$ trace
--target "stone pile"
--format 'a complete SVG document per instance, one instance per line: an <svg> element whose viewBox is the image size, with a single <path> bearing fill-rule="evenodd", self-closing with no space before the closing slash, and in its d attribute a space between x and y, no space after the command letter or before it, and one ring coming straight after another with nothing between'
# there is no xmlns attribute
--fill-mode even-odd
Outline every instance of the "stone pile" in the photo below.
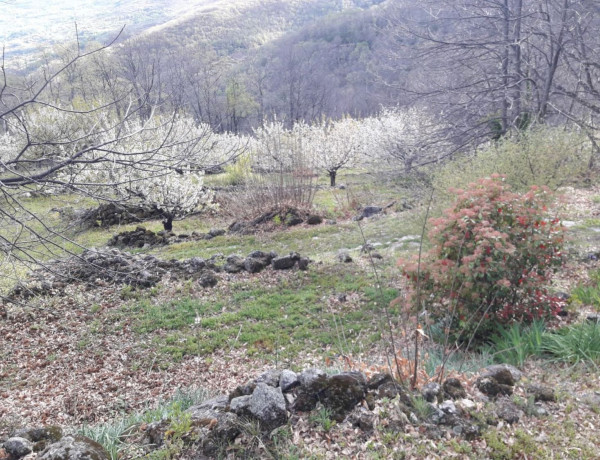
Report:
<svg viewBox="0 0 600 460"><path fill-rule="evenodd" d="M369 434L379 424L387 430L404 431L411 425L418 426L420 432L431 439L436 439L459 436L469 440L476 439L487 425L496 425L502 420L508 423L516 423L524 415L521 407L505 396L508 390L488 392L491 383L514 387L522 374L512 366L499 365L485 368L476 384L483 394L469 396L460 381L455 378L448 378L441 384L433 382L423 386L419 392L412 393L388 374L379 373L368 377L361 372L353 371L331 375L319 369L311 368L298 373L288 369L282 370L272 369L239 386L231 393L218 396L188 408L186 414L190 420L190 430L182 438L192 458L217 458L242 435L246 422L253 422L263 436L268 437L281 426L296 423L303 414L318 409L326 409L331 419L341 423L348 423ZM0 440L0 458L19 460L36 451L38 460L58 460L109 459L108 453L98 444L83 436L64 436L58 427L17 430L8 439ZM127 443L132 443L149 453L166 444L173 431L172 421L166 418L159 421L137 425L129 431ZM532 384L526 390L535 397L536 404L555 401L553 390ZM376 409L377 405L385 406L385 413ZM487 410L476 417L476 411ZM540 410L538 416L548 413Z"/></svg>
<svg viewBox="0 0 600 460"><path fill-rule="evenodd" d="M214 287L219 280L214 274L220 272L237 273L243 271L250 273L257 273L269 267L275 270L283 270L295 268L306 270L310 261L294 252L280 257L275 252L253 251L246 257L231 255L226 258L221 255L215 255L208 259L197 257L184 260L164 260L152 255L133 254L115 248L103 250L88 249L80 255L61 260L51 261L43 268L38 269L31 273L28 280L16 285L10 294L13 298L20 297L26 298L33 295L50 294L63 288L70 283L81 282L93 285L112 284L123 284L141 288L152 287L165 277L172 279L196 279L202 287Z"/></svg>
<svg viewBox="0 0 600 460"><path fill-rule="evenodd" d="M221 235L225 234L225 230L221 229L212 229L206 233L193 232L190 234L177 234L167 231L152 232L144 227L138 226L135 230L122 232L113 236L107 243L108 247L129 248L147 248L155 246L160 246L187 241L209 240Z"/></svg>

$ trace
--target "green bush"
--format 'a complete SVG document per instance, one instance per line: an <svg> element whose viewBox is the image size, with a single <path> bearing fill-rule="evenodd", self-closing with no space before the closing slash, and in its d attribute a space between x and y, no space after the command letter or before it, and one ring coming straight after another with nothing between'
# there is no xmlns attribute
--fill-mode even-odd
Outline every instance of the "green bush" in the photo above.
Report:
<svg viewBox="0 0 600 460"><path fill-rule="evenodd" d="M252 178L252 158L250 154L242 154L233 163L227 164L224 168L224 174L220 181L223 185L244 185L248 180Z"/></svg>
<svg viewBox="0 0 600 460"><path fill-rule="evenodd" d="M596 322L589 322L576 324L564 328L554 333L548 333L544 334L542 346L543 351L550 354L557 360L575 364L581 362L596 363L600 363L600 324Z"/></svg>
<svg viewBox="0 0 600 460"><path fill-rule="evenodd" d="M559 128L543 126L536 126L526 131L517 133L510 137L504 138L480 150L474 155L458 157L448 162L433 175L433 183L436 191L442 194L451 187L461 188L481 177L487 177L494 173L506 175L506 181L516 190L524 191L533 185L546 186L553 190L565 184L572 183L587 173L591 154L591 148L583 135L574 131L569 131Z"/></svg>
<svg viewBox="0 0 600 460"><path fill-rule="evenodd" d="M407 298L409 305L417 310L425 309L432 320L440 322L453 339L464 341L476 334L481 337L498 329L498 325L508 325L514 322L528 323L555 315L560 308L558 301L547 293L550 274L563 264L562 248L564 239L564 230L558 218L553 217L548 210L554 196L547 188L533 187L525 194L511 192L502 176L495 175L469 185L466 190L454 190L457 200L454 205L445 211L442 217L430 219L429 239L432 246L423 256L420 264L417 256L399 262L407 281Z"/></svg>

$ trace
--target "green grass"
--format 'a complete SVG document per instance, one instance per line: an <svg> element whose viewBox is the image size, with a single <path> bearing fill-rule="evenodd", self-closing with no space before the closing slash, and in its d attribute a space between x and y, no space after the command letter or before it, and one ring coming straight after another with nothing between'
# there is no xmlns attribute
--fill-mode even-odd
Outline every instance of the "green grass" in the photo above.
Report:
<svg viewBox="0 0 600 460"><path fill-rule="evenodd" d="M215 290L216 299L204 300L188 295L170 302L163 302L159 298L149 297L131 301L117 313L116 320L130 322L132 329L140 335L148 335L154 348L176 361L186 355L208 354L217 349L246 347L249 354L261 353L272 357L275 353L281 358L291 358L306 349L330 349L334 352L355 352L361 347L368 347L380 339L378 325L381 318L381 303L370 275L352 266L341 265L333 269L329 267L316 267L304 273L295 271L293 278L282 277L275 285L257 286L255 281L239 282L231 286L231 293ZM350 294L356 292L362 297L358 306L349 302L336 305L336 312L331 312L328 305L329 297L342 293ZM396 290L384 290L385 302L398 295Z"/></svg>
<svg viewBox="0 0 600 460"><path fill-rule="evenodd" d="M521 367L530 356L540 356L542 352L542 344L546 335L544 322L537 321L527 326L516 323L509 327L501 328L496 336L492 337L492 343L488 351L493 357L496 362L506 363Z"/></svg>
<svg viewBox="0 0 600 460"><path fill-rule="evenodd" d="M584 322L586 323L575 324L561 329L554 333L548 333L544 334L542 346L542 350L551 355L553 359L573 364L584 362L592 364L597 369L600 362L600 324L593 322Z"/></svg>
<svg viewBox="0 0 600 460"><path fill-rule="evenodd" d="M112 460L117 460L122 457L125 451L135 447L128 443L128 439L137 432L138 425L167 419L171 420L170 430L181 435L189 431L188 423L190 417L185 412L189 407L199 404L214 395L204 388L199 388L178 389L172 397L166 400L160 400L155 407L139 412L135 412L124 417L117 418L110 422L97 425L84 425L78 430L78 434L85 436L103 445Z"/></svg>

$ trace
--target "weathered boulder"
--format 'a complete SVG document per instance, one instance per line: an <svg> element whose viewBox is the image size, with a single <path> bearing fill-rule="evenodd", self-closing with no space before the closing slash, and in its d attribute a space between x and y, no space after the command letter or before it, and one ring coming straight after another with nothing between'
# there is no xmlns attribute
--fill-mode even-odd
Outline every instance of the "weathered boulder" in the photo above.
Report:
<svg viewBox="0 0 600 460"><path fill-rule="evenodd" d="M443 382L442 387L445 394L452 399L461 399L466 397L466 392L463 387L461 383L458 379L454 378L448 378Z"/></svg>
<svg viewBox="0 0 600 460"><path fill-rule="evenodd" d="M109 460L110 456L100 444L84 436L65 436L59 441L50 445L43 451L39 455L38 460Z"/></svg>
<svg viewBox="0 0 600 460"><path fill-rule="evenodd" d="M245 269L245 260L241 257L237 255L231 255L226 258L226 263L223 268L223 270L229 273L238 273Z"/></svg>
<svg viewBox="0 0 600 460"><path fill-rule="evenodd" d="M337 258L339 262L345 263L349 263L353 261L353 260L348 251L343 249L338 251Z"/></svg>
<svg viewBox="0 0 600 460"><path fill-rule="evenodd" d="M495 379L498 383L513 386L520 380L522 376L522 372L515 367L511 365L507 364L497 364L486 367L482 373L481 372L481 377L491 377Z"/></svg>
<svg viewBox="0 0 600 460"><path fill-rule="evenodd" d="M273 269L277 270L281 270L293 268L294 266L300 258L298 253L293 252L288 255L272 259L272 265Z"/></svg>
<svg viewBox="0 0 600 460"><path fill-rule="evenodd" d="M504 399L497 402L495 411L498 417L503 420L510 424L518 422L523 415L523 412L511 401Z"/></svg>
<svg viewBox="0 0 600 460"><path fill-rule="evenodd" d="M12 433L12 437L19 437L27 439L33 443L33 451L38 452L43 450L51 443L59 441L63 437L62 429L57 426L49 426L45 427L40 427L19 429Z"/></svg>
<svg viewBox="0 0 600 460"><path fill-rule="evenodd" d="M218 279L214 273L212 271L208 270L204 270L201 274L198 279L198 284L202 287L206 288L210 287L214 287L218 283Z"/></svg>
<svg viewBox="0 0 600 460"><path fill-rule="evenodd" d="M263 431L270 431L286 423L287 419L286 402L280 388L274 388L263 383L258 383L250 399L249 410L252 415L257 419Z"/></svg>
<svg viewBox="0 0 600 460"><path fill-rule="evenodd" d="M421 390L421 393L424 399L429 402L437 402L435 401L441 402L442 396L442 389L440 385L436 382L431 382L424 385Z"/></svg>
<svg viewBox="0 0 600 460"><path fill-rule="evenodd" d="M25 438L21 437L12 437L4 442L3 447L5 451L9 454L11 460L17 460L33 452L33 443L29 440Z"/></svg>
<svg viewBox="0 0 600 460"><path fill-rule="evenodd" d="M271 369L264 372L255 379L256 384L260 383L264 383L272 387L279 387L280 378L283 371L275 369Z"/></svg>
<svg viewBox="0 0 600 460"><path fill-rule="evenodd" d="M290 370L282 370L280 377L279 386L284 393L289 391L296 387L296 386L301 385L297 374Z"/></svg>
<svg viewBox="0 0 600 460"><path fill-rule="evenodd" d="M484 394L488 396L495 397L499 395L511 395L513 392L513 388L511 385L501 384L496 381L493 377L479 377L476 381L476 387Z"/></svg>
<svg viewBox="0 0 600 460"><path fill-rule="evenodd" d="M547 402L556 402L556 395L554 389L550 387L541 385L532 384L528 386L527 391L530 394L534 396L534 401L536 402L540 401Z"/></svg>
<svg viewBox="0 0 600 460"><path fill-rule="evenodd" d="M330 377L319 398L322 404L332 410L334 419L338 421L342 421L346 415L350 411L365 398L366 394L367 384L364 375L359 372L344 372Z"/></svg>
<svg viewBox="0 0 600 460"><path fill-rule="evenodd" d="M317 215L309 215L306 220L307 224L312 225L317 225L322 223L323 222L323 218L321 216Z"/></svg>

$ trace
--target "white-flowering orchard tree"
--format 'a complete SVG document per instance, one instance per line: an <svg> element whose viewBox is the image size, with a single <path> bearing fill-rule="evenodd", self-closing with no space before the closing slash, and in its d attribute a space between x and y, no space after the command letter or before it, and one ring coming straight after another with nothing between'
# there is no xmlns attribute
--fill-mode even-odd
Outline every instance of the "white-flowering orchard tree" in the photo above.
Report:
<svg viewBox="0 0 600 460"><path fill-rule="evenodd" d="M149 101L132 97L133 89L124 84L115 85L116 91L84 99L65 99L60 96L72 92L55 90L70 83L63 77L75 66L86 65L91 56L100 57L106 46L89 52L77 51L72 59L43 74L31 84L11 84L4 66L0 68L0 214L0 266L16 264L37 265L47 256L62 257L66 249L72 246L67 233L60 231L26 198L31 193L50 189L116 202L135 199L155 206L163 212L165 226L169 227L176 216L210 203L210 195L203 186L202 172L205 168L223 164L237 155L244 141L212 132L204 125L198 126L192 119L176 114L159 116Z"/></svg>
<svg viewBox="0 0 600 460"><path fill-rule="evenodd" d="M362 123L364 154L367 159L375 162L384 161L401 164L407 172L416 165L426 164L437 161L443 154L447 145L445 138L443 126L421 109L415 108L383 108L377 116L364 119Z"/></svg>
<svg viewBox="0 0 600 460"><path fill-rule="evenodd" d="M309 148L312 150L317 167L326 171L330 179L330 185L335 187L337 174L340 169L355 166L359 158L363 145L364 138L361 132L361 122L350 118L345 118L335 121L325 121L312 125L308 133Z"/></svg>
<svg viewBox="0 0 600 460"><path fill-rule="evenodd" d="M255 163L258 169L265 171L280 172L291 172L313 168L310 152L310 127L302 122L297 123L290 129L286 128L283 122L277 120L269 122L254 130L254 139L253 146Z"/></svg>

